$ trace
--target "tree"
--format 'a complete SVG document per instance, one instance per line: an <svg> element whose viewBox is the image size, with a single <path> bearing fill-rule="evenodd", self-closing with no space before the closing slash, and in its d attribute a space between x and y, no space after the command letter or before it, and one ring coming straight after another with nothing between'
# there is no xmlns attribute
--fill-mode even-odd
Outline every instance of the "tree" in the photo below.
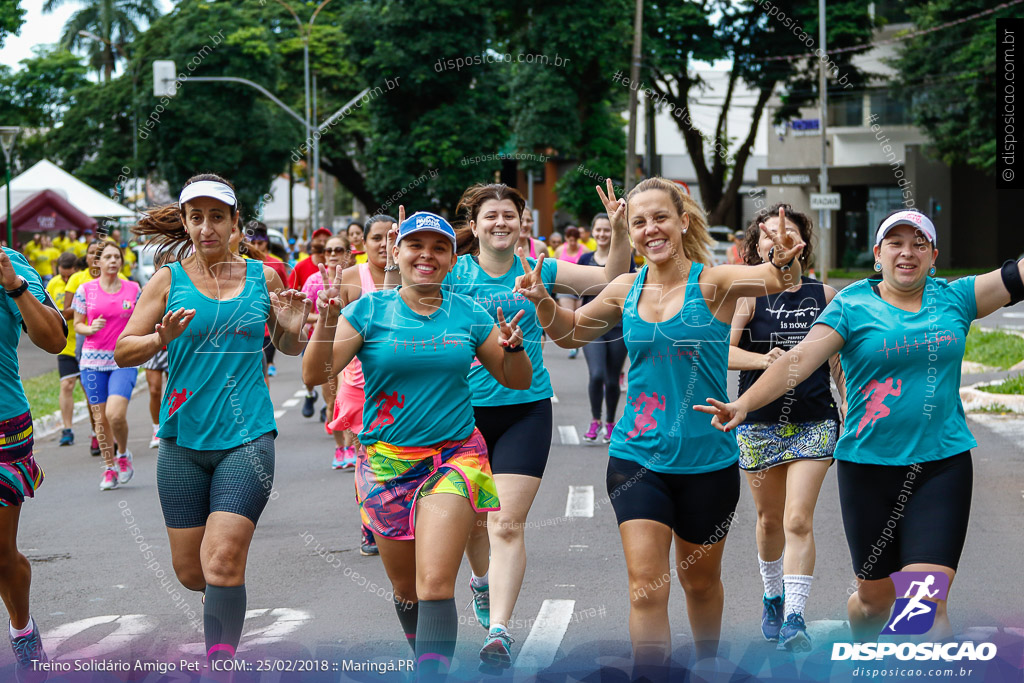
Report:
<svg viewBox="0 0 1024 683"><path fill-rule="evenodd" d="M24 21L24 15L27 11L20 7L20 0L7 1L0 4L0 47L2 47L6 37L9 35L16 35Z"/></svg>
<svg viewBox="0 0 1024 683"><path fill-rule="evenodd" d="M895 87L916 95L910 100L914 123L927 133L940 159L949 166L962 163L992 174L996 163L996 144L995 131L997 111L993 104L996 100L996 19L1013 16L1013 9L1007 8L959 26L933 32L904 41L892 65L900 72ZM907 8L916 30L927 29L975 14L991 7L991 3L984 0L928 0Z"/></svg>
<svg viewBox="0 0 1024 683"><path fill-rule="evenodd" d="M74 13L65 25L59 44L69 50L83 49L88 53L90 65L103 75L104 81L109 81L116 67L116 62L128 56L126 48L141 32L141 23L151 24L160 14L156 0L82 0L86 6ZM64 0L46 0L42 10L47 13L64 4ZM82 33L91 33L94 37Z"/></svg>
<svg viewBox="0 0 1024 683"><path fill-rule="evenodd" d="M765 107L778 88L782 90L783 107L776 112L776 124L817 99L817 58L813 51L818 23L816 4L789 0L770 3L750 0L734 3L728 0L703 0L683 3L659 1L647 3L644 18L644 83L661 103L674 103L673 118L682 134L697 175L701 196L711 224L724 223L734 206ZM732 64L726 92L714 131L699 131L692 123L690 103L706 85L694 72L694 61L731 60ZM873 28L866 4L851 0L830 3L827 10L828 50L869 43ZM733 99L740 81L757 91L749 128L738 138L730 139L724 126L731 108L738 106ZM830 53L834 70L828 88L838 90L863 84L866 75L849 63L855 52ZM769 59L807 54L805 58Z"/></svg>

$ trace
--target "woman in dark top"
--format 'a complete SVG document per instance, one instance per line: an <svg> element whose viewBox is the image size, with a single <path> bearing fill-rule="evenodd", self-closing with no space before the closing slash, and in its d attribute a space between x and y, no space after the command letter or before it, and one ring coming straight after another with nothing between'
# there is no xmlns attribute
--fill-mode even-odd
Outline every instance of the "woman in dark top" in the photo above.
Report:
<svg viewBox="0 0 1024 683"><path fill-rule="evenodd" d="M799 651L811 649L802 614L812 580L815 557L812 523L814 508L838 438L839 416L829 384L829 368L822 364L805 383L792 387L779 400L749 414L746 422L735 430L740 452L739 466L746 474L758 514L756 533L759 566L765 588L761 629L765 640L778 641L778 648ZM802 277L800 285L777 294L739 300L733 320L729 369L740 370L739 395L743 394L773 362L802 340L835 291L812 278ZM773 240L759 229L763 222L771 233L778 232L782 208L787 230L796 232L807 246L801 257L806 272L813 232L809 218L781 203L760 212L747 228L743 252L748 265L765 262ZM837 357L829 363L837 374L836 382L842 397L843 385Z"/></svg>
<svg viewBox="0 0 1024 683"><path fill-rule="evenodd" d="M621 322L602 336L582 348L588 367L588 392L592 417L592 422L582 439L592 444L600 438L604 444L608 444L615 424L617 408L621 392L620 379L627 354ZM598 213L592 220L591 232L596 244L596 251L584 253L577 262L581 265L604 266L608 258L612 231L611 224L607 213ZM583 292L582 305L589 303L596 297ZM606 421L601 423L601 405L604 401L606 408ZM629 272L636 272L634 261L630 259Z"/></svg>

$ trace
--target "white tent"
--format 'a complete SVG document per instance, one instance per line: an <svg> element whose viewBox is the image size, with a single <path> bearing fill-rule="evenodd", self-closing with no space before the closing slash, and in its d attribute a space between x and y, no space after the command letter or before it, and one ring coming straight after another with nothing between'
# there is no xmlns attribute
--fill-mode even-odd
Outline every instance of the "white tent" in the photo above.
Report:
<svg viewBox="0 0 1024 683"><path fill-rule="evenodd" d="M11 203L15 207L24 200L42 190L52 190L62 195L73 205L83 213L93 218L102 219L134 218L135 213L84 183L54 164L46 160L41 161L11 180ZM0 213L6 214L6 187L0 187ZM112 181L112 187L116 182L116 178Z"/></svg>

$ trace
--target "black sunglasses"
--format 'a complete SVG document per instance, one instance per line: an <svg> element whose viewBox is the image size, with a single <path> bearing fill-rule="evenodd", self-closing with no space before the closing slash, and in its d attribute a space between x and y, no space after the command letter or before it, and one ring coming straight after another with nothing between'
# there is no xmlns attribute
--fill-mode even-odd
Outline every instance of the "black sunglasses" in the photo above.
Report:
<svg viewBox="0 0 1024 683"><path fill-rule="evenodd" d="M340 254L347 253L348 249L344 247L339 246L337 247L326 247L323 249L324 253L329 254Z"/></svg>

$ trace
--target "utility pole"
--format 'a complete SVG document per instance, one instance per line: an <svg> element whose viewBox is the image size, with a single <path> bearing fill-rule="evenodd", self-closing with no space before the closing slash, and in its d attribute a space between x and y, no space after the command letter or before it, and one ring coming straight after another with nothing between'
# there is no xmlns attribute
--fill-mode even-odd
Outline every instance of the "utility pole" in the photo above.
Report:
<svg viewBox="0 0 1024 683"><path fill-rule="evenodd" d="M827 143L827 89L826 60L819 58L819 125L821 136L821 161L819 173L819 191L822 195L828 192ZM823 283L827 281L832 246L831 231L831 210L822 208L819 212L819 226L821 226L821 243L820 258L821 274L820 278ZM826 15L825 0L818 0L819 20L819 42L823 56L827 55L826 34Z"/></svg>
<svg viewBox="0 0 1024 683"><path fill-rule="evenodd" d="M636 162L635 152L637 128L637 104L641 62L643 6L643 0L636 0L635 10L632 60L630 72L630 80L628 136L625 174L624 179L624 192L627 193L633 188Z"/></svg>

